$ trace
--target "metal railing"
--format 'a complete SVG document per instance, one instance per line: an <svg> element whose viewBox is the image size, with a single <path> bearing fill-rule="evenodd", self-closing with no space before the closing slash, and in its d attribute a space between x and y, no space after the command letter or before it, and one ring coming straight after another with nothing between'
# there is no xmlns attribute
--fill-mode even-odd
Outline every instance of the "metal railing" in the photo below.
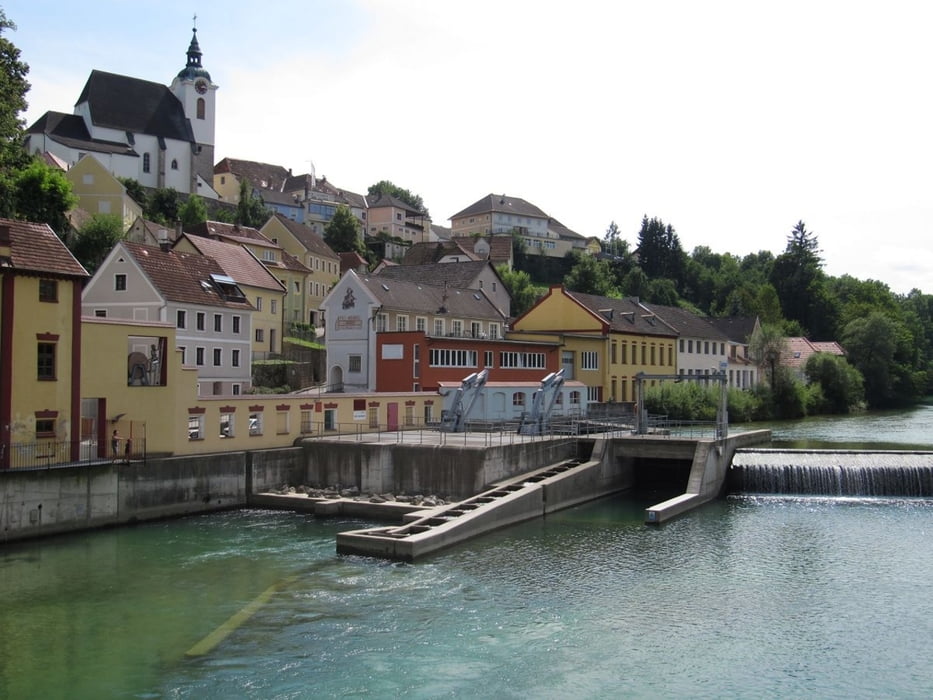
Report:
<svg viewBox="0 0 933 700"><path fill-rule="evenodd" d="M56 467L75 466L116 462L145 460L146 446L144 438L132 438L128 453L125 447L126 441L121 439L119 454L112 455L108 445L102 450L97 440L67 441L40 441L28 443L21 443L0 444L0 465L9 465L5 468L12 470L23 469L47 469ZM72 457L77 453L77 459Z"/></svg>

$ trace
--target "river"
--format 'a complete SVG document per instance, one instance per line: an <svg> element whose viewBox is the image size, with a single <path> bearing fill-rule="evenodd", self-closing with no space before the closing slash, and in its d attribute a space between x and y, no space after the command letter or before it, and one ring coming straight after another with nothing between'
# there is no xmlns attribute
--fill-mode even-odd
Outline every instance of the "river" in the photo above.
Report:
<svg viewBox="0 0 933 700"><path fill-rule="evenodd" d="M643 525L643 509L665 494L641 494L608 498L493 533L413 565L334 554L335 532L371 523L265 511L239 511L7 545L0 550L0 698L166 698L467 697L471 698L764 697L927 697L933 687L933 598L927 589L933 574L933 508L924 500L728 497L658 528ZM841 419L773 425L777 441L931 447L933 408Z"/></svg>

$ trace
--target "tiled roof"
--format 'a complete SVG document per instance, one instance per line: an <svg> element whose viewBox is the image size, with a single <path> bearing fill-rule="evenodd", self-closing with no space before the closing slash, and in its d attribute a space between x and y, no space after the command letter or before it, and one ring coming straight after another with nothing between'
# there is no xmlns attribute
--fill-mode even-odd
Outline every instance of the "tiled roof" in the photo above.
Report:
<svg viewBox="0 0 933 700"><path fill-rule="evenodd" d="M666 323L673 328L682 336L712 340L719 342L729 340L726 335L706 319L679 307L666 306L646 303L644 306L654 312Z"/></svg>
<svg viewBox="0 0 933 700"><path fill-rule="evenodd" d="M743 344L747 344L750 340L755 328L758 317L754 316L748 317L735 317L709 318L709 322L715 326L728 337L730 341Z"/></svg>
<svg viewBox="0 0 933 700"><path fill-rule="evenodd" d="M228 158L223 158L214 168L214 174L230 173L241 179L246 178L252 186L258 189L268 189L281 191L283 184L290 175L289 171L281 166L253 161Z"/></svg>
<svg viewBox="0 0 933 700"><path fill-rule="evenodd" d="M585 237L578 233L573 231L554 218L550 218L548 224L548 230L557 234L560 239L569 240L585 240Z"/></svg>
<svg viewBox="0 0 933 700"><path fill-rule="evenodd" d="M582 293L566 291L567 295L575 299L592 312L609 321L611 330L622 332L664 336L676 336L677 332L649 309L631 298L617 299Z"/></svg>
<svg viewBox="0 0 933 700"><path fill-rule="evenodd" d="M838 343L831 341L814 342L802 337L787 337L785 341L785 351L780 360L781 365L795 369L802 370L810 356L819 352L823 352L838 355L845 355L844 351Z"/></svg>
<svg viewBox="0 0 933 700"><path fill-rule="evenodd" d="M258 230L254 228L218 221L206 221L187 228L185 232L197 236L222 238L254 244L272 248L280 247Z"/></svg>
<svg viewBox="0 0 933 700"><path fill-rule="evenodd" d="M490 194L449 218L453 219L473 215L491 212L505 213L542 219L548 219L547 214L534 205L520 198L501 195Z"/></svg>
<svg viewBox="0 0 933 700"><path fill-rule="evenodd" d="M430 263L419 265L398 265L384 267L377 276L389 279L404 280L442 287L446 283L449 287L471 288L475 280L489 264L486 260L477 261L442 263Z"/></svg>
<svg viewBox="0 0 933 700"><path fill-rule="evenodd" d="M323 238L315 233L309 228L302 224L291 220L280 214L275 214L274 218L294 236L305 248L308 252L321 257L335 261L339 260L338 255L324 242Z"/></svg>
<svg viewBox="0 0 933 700"><path fill-rule="evenodd" d="M394 208L403 210L407 215L422 216L422 212L396 197L385 193L380 193L374 196L370 196L365 199L369 209L382 208Z"/></svg>
<svg viewBox="0 0 933 700"><path fill-rule="evenodd" d="M358 253L354 251L337 253L340 261L340 268L341 274L351 269L355 271L359 270L362 267L368 266L368 262Z"/></svg>
<svg viewBox="0 0 933 700"><path fill-rule="evenodd" d="M189 236L184 236L201 254L214 259L224 271L226 275L230 277L238 284L279 292L283 291L281 284L258 258L253 255L247 248L237 244L200 236Z"/></svg>
<svg viewBox="0 0 933 700"><path fill-rule="evenodd" d="M380 276L360 276L361 281L386 309L428 314L438 314L441 308L446 309L446 314L453 319L489 319L500 320L504 318L486 296L476 290L427 285L408 281L385 279Z"/></svg>
<svg viewBox="0 0 933 700"><path fill-rule="evenodd" d="M212 280L212 275L228 276L222 267L212 258L196 253L185 253L174 250L164 251L156 247L125 241L117 244L124 247L153 285L166 300L181 304L191 304L223 307L248 310L252 307L245 297L234 297L221 294L220 289Z"/></svg>
<svg viewBox="0 0 933 700"><path fill-rule="evenodd" d="M88 103L92 122L97 126L119 130L153 135L171 139L194 142L193 131L180 101L165 85L101 71L93 70L76 104Z"/></svg>
<svg viewBox="0 0 933 700"><path fill-rule="evenodd" d="M460 238L443 241L414 243L407 251L401 262L403 266L436 263L444 257L450 255L462 255L472 260L481 259L471 250L472 240Z"/></svg>
<svg viewBox="0 0 933 700"><path fill-rule="evenodd" d="M281 252L281 262L262 261L266 267L274 267L307 274L313 272L298 259L283 249Z"/></svg>
<svg viewBox="0 0 933 700"><path fill-rule="evenodd" d="M88 273L74 257L70 251L48 225L0 218L0 247L5 236L9 238L10 258L0 258L0 268L11 268L17 271L67 277L87 277Z"/></svg>

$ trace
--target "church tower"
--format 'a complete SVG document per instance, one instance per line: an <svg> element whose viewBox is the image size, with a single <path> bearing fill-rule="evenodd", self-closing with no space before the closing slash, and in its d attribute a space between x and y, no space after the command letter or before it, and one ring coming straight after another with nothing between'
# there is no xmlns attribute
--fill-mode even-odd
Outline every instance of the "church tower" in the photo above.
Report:
<svg viewBox="0 0 933 700"><path fill-rule="evenodd" d="M187 64L178 74L172 82L171 91L178 98L191 125L196 145L192 153L192 179L190 191L194 193L200 192L197 186L197 175L208 185L212 186L213 178L216 107L216 91L218 86L213 83L209 73L202 65L202 54L197 39L197 29L195 25L187 54Z"/></svg>

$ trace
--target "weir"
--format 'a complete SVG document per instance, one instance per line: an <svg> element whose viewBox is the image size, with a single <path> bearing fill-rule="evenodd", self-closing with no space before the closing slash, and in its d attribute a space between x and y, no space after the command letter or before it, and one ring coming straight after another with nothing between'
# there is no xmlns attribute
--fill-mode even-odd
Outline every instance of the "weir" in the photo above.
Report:
<svg viewBox="0 0 933 700"><path fill-rule="evenodd" d="M735 452L729 474L729 491L738 494L767 494L860 497L906 497L933 498L933 452L907 451L786 450L769 449L742 449Z"/></svg>

